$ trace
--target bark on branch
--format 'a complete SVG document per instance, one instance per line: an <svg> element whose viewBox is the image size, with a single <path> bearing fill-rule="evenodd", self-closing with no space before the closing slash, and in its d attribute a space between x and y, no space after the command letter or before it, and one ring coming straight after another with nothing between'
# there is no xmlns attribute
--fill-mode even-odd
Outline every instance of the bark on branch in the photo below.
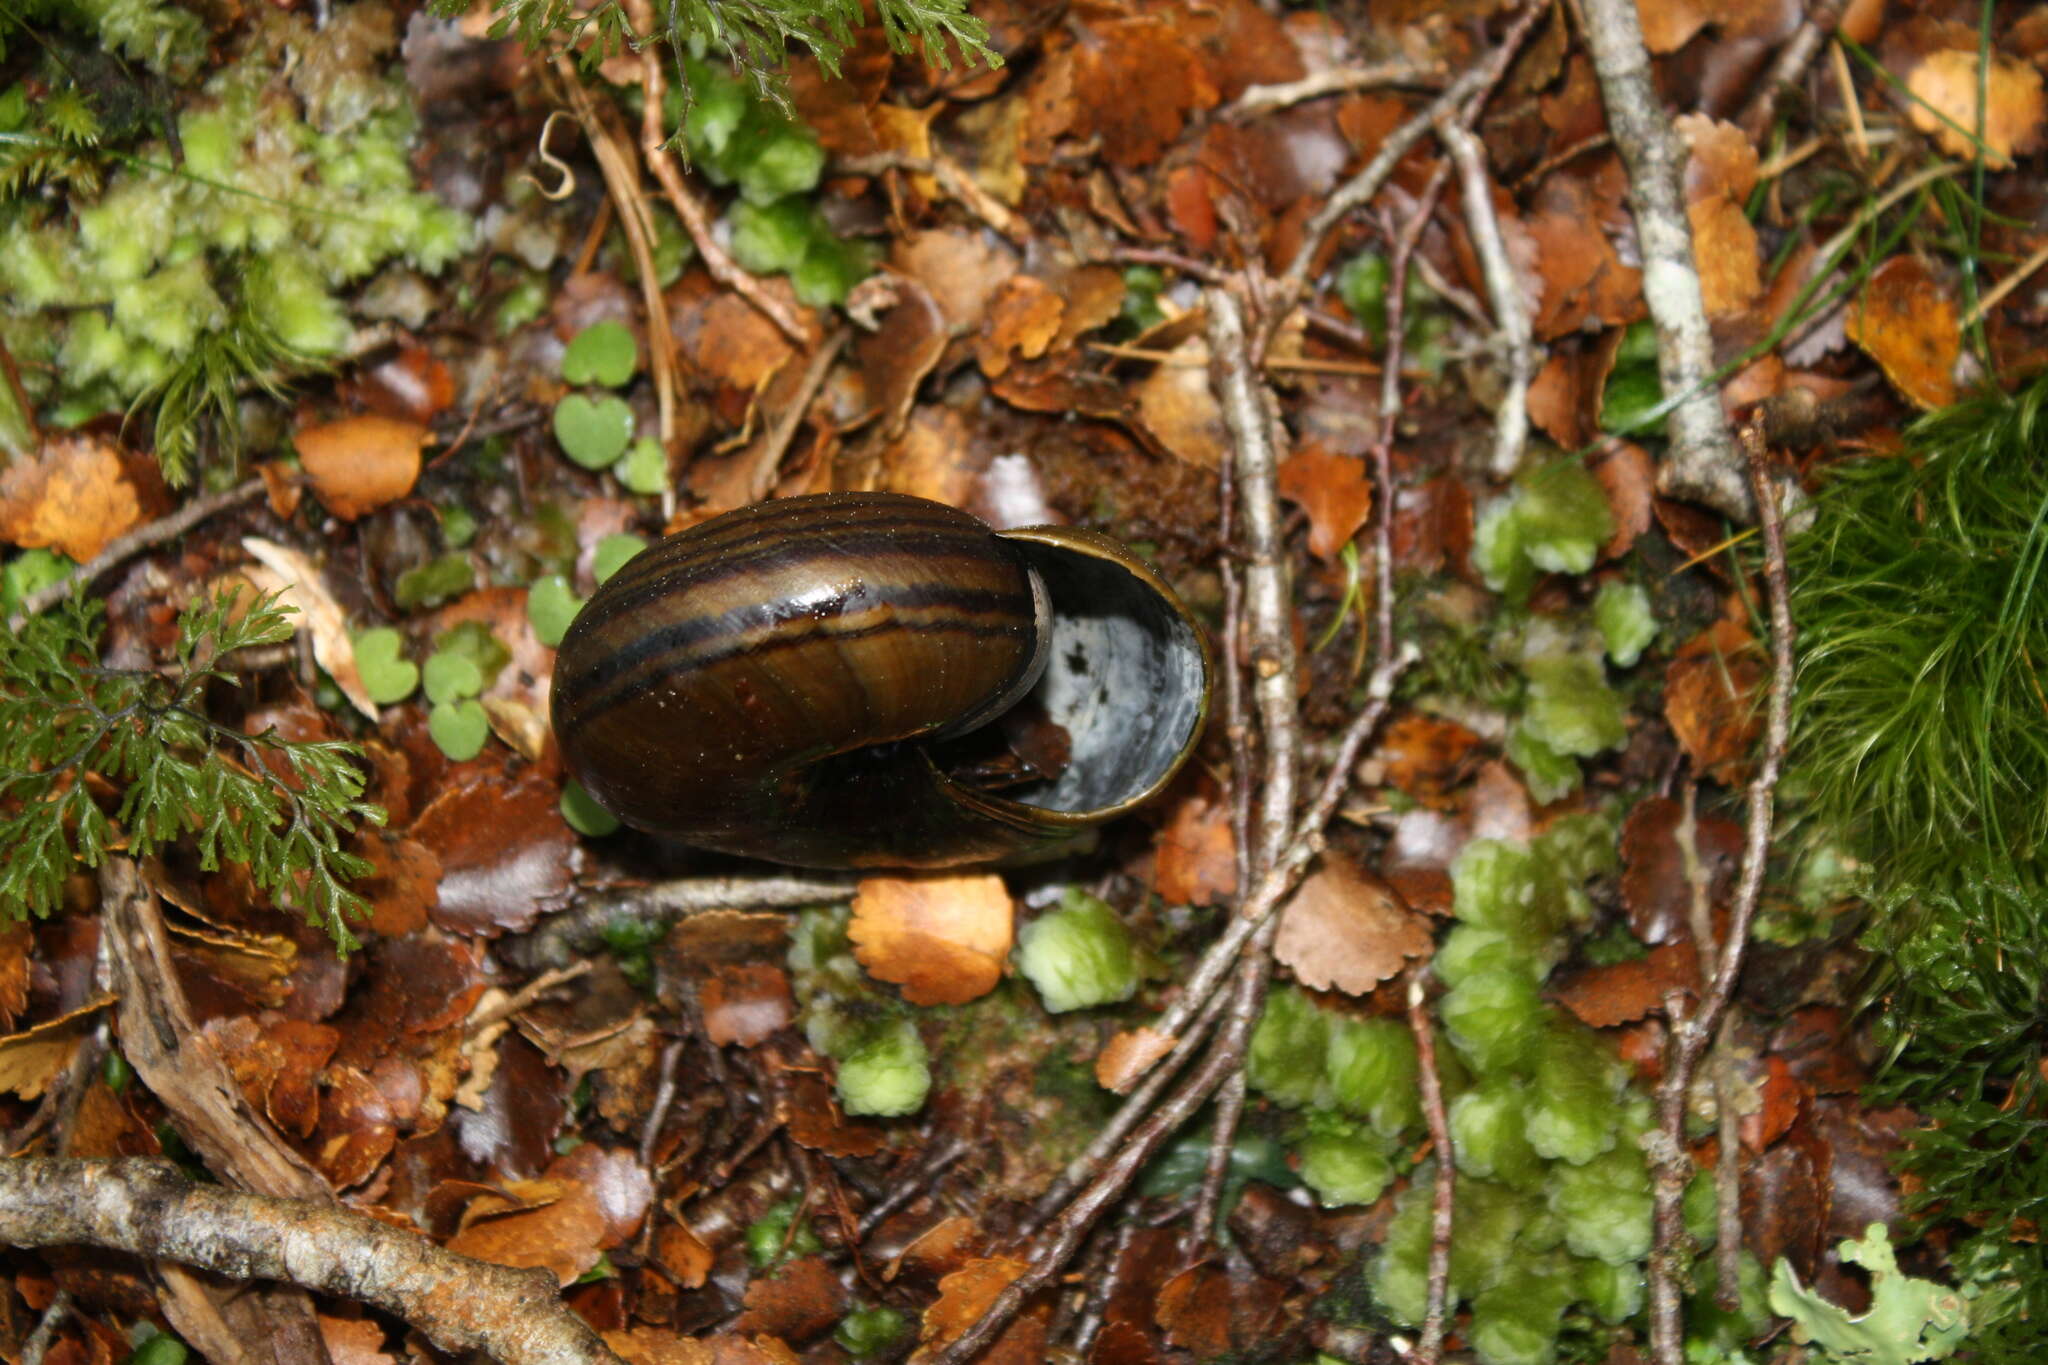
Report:
<svg viewBox="0 0 2048 1365"><path fill-rule="evenodd" d="M1686 150L1669 123L1656 93L1635 0L1584 0L1586 36L1602 91L1609 126L1626 166L1642 261L1644 296L1655 328L1662 388L1673 405L1666 419L1671 446L1659 471L1659 490L1669 496L1700 502L1745 523L1755 519L1744 463L1732 442L1714 378L1714 354L1682 191Z"/></svg>
<svg viewBox="0 0 2048 1365"><path fill-rule="evenodd" d="M169 1163L143 1159L103 1160L28 1158L0 1162L0 1246L85 1245L170 1260L243 1279L271 1279L374 1305L405 1319L438 1347L454 1355L479 1350L505 1365L624 1365L589 1327L561 1303L555 1278L545 1271L514 1269L447 1252L425 1237L335 1205L308 1200L276 1199L190 1182Z"/></svg>

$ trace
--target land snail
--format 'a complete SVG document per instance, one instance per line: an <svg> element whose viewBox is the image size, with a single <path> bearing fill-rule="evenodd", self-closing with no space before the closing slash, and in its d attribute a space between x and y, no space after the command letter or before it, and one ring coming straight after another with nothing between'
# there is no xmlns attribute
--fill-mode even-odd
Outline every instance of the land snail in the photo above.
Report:
<svg viewBox="0 0 2048 1365"><path fill-rule="evenodd" d="M1194 749L1207 714L1210 672L1205 635L1172 590L1135 554L1106 536L1064 526L998 531L947 505L895 493L821 494L756 504L679 532L644 551L598 588L559 645L552 695L552 722L569 773L624 824L699 847L813 868L941 868L1046 854L1159 793Z"/></svg>

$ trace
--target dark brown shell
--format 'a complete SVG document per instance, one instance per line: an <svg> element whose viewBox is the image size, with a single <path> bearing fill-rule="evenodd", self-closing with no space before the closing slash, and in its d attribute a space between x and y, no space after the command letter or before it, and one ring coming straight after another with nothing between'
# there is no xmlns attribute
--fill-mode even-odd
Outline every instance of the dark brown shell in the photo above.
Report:
<svg viewBox="0 0 2048 1365"><path fill-rule="evenodd" d="M1002 535L946 505L896 494L834 494L761 503L682 532L643 552L600 588L569 628L559 650L553 688L553 723L569 772L623 822L696 845L801 865L932 867L991 860L1057 841L1116 812L1097 812L1100 780L1064 778L1043 805L973 792L951 781L931 763L925 744L991 720L1047 675L1077 693L1075 666L1107 648L1077 646L1060 665L1045 587L1074 578L1065 565L1041 566L1040 531ZM1085 558L1113 549L1113 582L1079 589L1084 595L1118 599L1127 580L1147 595L1165 588L1125 550L1081 533L1049 529L1041 534L1081 544ZM1160 786L1195 740L1207 691L1199 636L1188 622L1202 700L1181 708L1171 754L1147 760L1143 795Z"/></svg>

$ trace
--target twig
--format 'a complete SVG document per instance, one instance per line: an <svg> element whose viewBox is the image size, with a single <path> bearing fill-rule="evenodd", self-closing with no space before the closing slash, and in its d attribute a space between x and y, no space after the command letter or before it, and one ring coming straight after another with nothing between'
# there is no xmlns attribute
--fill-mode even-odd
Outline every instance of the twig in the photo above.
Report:
<svg viewBox="0 0 2048 1365"><path fill-rule="evenodd" d="M1379 425L1372 452L1377 510L1374 526L1375 548L1375 657L1383 666L1393 650L1394 583L1391 527L1397 502L1391 454L1402 404L1400 379L1405 343L1407 273L1442 190L1446 174L1440 166L1432 175L1402 232L1388 234L1393 237L1385 309L1386 341L1379 402Z"/></svg>
<svg viewBox="0 0 2048 1365"><path fill-rule="evenodd" d="M1212 1235L1234 1151L1234 1136L1242 1116L1247 1090L1245 1074L1239 1069L1227 1077L1219 1088L1215 1101L1215 1119L1202 1181L1183 1242L1183 1259L1191 1264L1198 1260Z"/></svg>
<svg viewBox="0 0 2048 1365"><path fill-rule="evenodd" d="M1685 1245L1683 1197L1693 1167L1684 1143L1687 1096L1699 1063L1715 1035L1740 977L1749 933L1760 898L1773 829L1774 795L1787 747L1793 668L1794 627L1790 615L1783 518L1768 471L1761 428L1753 421L1742 432L1764 543L1764 572L1771 624L1772 666L1763 759L1749 787L1744 857L1725 937L1699 1008L1688 1013L1677 991L1665 1002L1671 1028L1664 1075L1657 1086L1658 1130L1645 1139L1653 1174L1654 1240L1648 1267L1652 1356L1659 1365L1683 1365L1684 1349L1681 1285Z"/></svg>
<svg viewBox="0 0 2048 1365"><path fill-rule="evenodd" d="M188 1181L169 1161L25 1158L0 1162L0 1244L21 1247L81 1244L166 1259L244 1279L271 1279L374 1305L405 1320L442 1350L457 1355L481 1350L504 1365L623 1365L589 1327L561 1303L555 1276L544 1269L519 1270L450 1253L422 1236L327 1202L271 1198Z"/></svg>
<svg viewBox="0 0 2048 1365"><path fill-rule="evenodd" d="M1224 1080L1242 1064L1244 1050L1225 1041L1212 1048L1194 1075L1127 1140L1101 1172L1072 1200L1041 1236L1027 1269L997 1294L979 1319L961 1335L931 1357L928 1365L966 1365L999 1333L1034 1294L1052 1282L1082 1244L1098 1218L1118 1201L1168 1137L1192 1116ZM1242 975L1230 1013L1236 1018L1245 1017L1243 994L1254 980L1263 989L1264 971ZM1261 961L1279 920L1274 919L1261 931Z"/></svg>
<svg viewBox="0 0 2048 1365"><path fill-rule="evenodd" d="M1519 467L1526 443L1528 426L1527 395L1537 365L1532 326L1527 304L1508 256L1493 204L1484 150L1477 136L1461 125L1447 122L1439 131L1460 173L1465 210L1508 361L1508 386L1496 412L1495 441L1490 473L1497 480L1509 480Z"/></svg>
<svg viewBox="0 0 2048 1365"><path fill-rule="evenodd" d="M675 343L668 316L665 296L655 271L652 247L655 231L650 208L642 191L639 173L614 137L569 56L557 56L555 66L575 115L596 158L607 189L608 201L614 204L636 266L647 316L650 367L656 390L659 433L665 456L673 453L676 370Z"/></svg>
<svg viewBox="0 0 2048 1365"><path fill-rule="evenodd" d="M1373 200L1404 156L1438 123L1455 115L1468 100L1484 101L1537 21L1550 9L1542 0L1531 0L1499 46L1452 81L1432 103L1388 135L1367 165L1332 194L1326 204L1304 225L1301 246L1279 281L1277 297L1262 330L1258 351L1262 354L1284 316L1304 294L1311 271L1329 233L1351 212Z"/></svg>
<svg viewBox="0 0 2048 1365"><path fill-rule="evenodd" d="M494 1024L511 1018L527 1008L544 995L558 986L586 975L592 969L593 963L587 959L565 967L548 969L496 1005L475 1012L464 1023L464 1034L473 1035Z"/></svg>
<svg viewBox="0 0 2048 1365"><path fill-rule="evenodd" d="M1714 375L1714 352L1682 194L1686 153L1659 104L1634 0L1584 0L1586 36L1603 94L1609 125L1628 171L1629 193L1642 256L1643 293L1656 334L1662 391L1674 397L1666 423L1671 445L1659 471L1659 489L1667 495L1700 502L1745 523L1755 515L1740 459L1728 432Z"/></svg>
<svg viewBox="0 0 2048 1365"><path fill-rule="evenodd" d="M649 42L641 49L641 78L643 94L642 152L653 175L690 236L702 262L715 280L738 294L771 321L795 345L808 348L812 341L810 331L788 305L769 291L759 279L740 266L714 235L708 212L691 192L669 147L664 123L667 77L661 63L665 45ZM642 35L656 31L650 0L625 0L631 25Z"/></svg>
<svg viewBox="0 0 2048 1365"><path fill-rule="evenodd" d="M1846 0L1817 0L1801 26L1781 48L1748 105L1737 121L1752 141L1760 142L1775 117L1777 105L1786 90L1797 82L1811 63L1822 45L1835 31L1847 6Z"/></svg>
<svg viewBox="0 0 2048 1365"><path fill-rule="evenodd" d="M747 490L750 500L764 499L774 486L783 457L838 355L850 336L850 329L841 327L814 350L792 394L768 425L748 459L749 464Z"/></svg>
<svg viewBox="0 0 2048 1365"><path fill-rule="evenodd" d="M1965 331L1984 319L1990 310L2005 299L2013 290L2048 263L2048 244L2044 244L1982 296L1964 315L1959 324Z"/></svg>
<svg viewBox="0 0 2048 1365"><path fill-rule="evenodd" d="M1290 82L1249 86L1225 112L1226 117L1242 119L1333 94L1392 85L1433 85L1441 79L1442 72L1421 67L1403 58L1370 64L1335 68L1311 74Z"/></svg>
<svg viewBox="0 0 2048 1365"><path fill-rule="evenodd" d="M1428 1271L1426 1307L1422 1336L1414 1358L1421 1365L1434 1365L1441 1359L1449 1297L1450 1251L1454 1222L1455 1158L1436 1060L1434 1032L1426 1004L1421 965L1416 965L1407 972L1407 1020L1417 1048L1419 1086L1424 1115L1436 1157L1432 1212L1432 1235Z"/></svg>
<svg viewBox="0 0 2048 1365"><path fill-rule="evenodd" d="M517 951L507 953L528 970L565 967L581 953L600 945L607 931L619 926L654 925L715 910L788 909L844 901L855 889L852 879L821 876L767 875L684 879L592 897L576 909L544 919L528 936L506 946Z"/></svg>
<svg viewBox="0 0 2048 1365"><path fill-rule="evenodd" d="M67 1290L60 1288L53 1295L50 1302L21 1348L21 1365L41 1365L58 1329L73 1310L72 1298Z"/></svg>
<svg viewBox="0 0 2048 1365"><path fill-rule="evenodd" d="M1731 1312L1739 1308L1740 1237L1739 1176L1739 1118L1731 1059L1726 1046L1727 1030L1725 1023L1709 1063L1714 1071L1719 1158L1716 1165L1717 1269L1717 1301ZM1697 783L1685 784L1681 818L1675 833L1685 882L1689 890L1689 913L1702 997L1711 989L1717 963L1710 896L1710 876L1698 854L1697 817Z"/></svg>
<svg viewBox="0 0 2048 1365"><path fill-rule="evenodd" d="M989 227L1019 245L1027 245L1032 237L1030 227L1006 205L974 180L956 161L942 155L926 159L893 150L864 155L836 157L832 164L835 170L848 175L873 176L892 170L931 176L949 194Z"/></svg>
<svg viewBox="0 0 2048 1365"><path fill-rule="evenodd" d="M115 539L100 554L65 577L26 596L8 623L9 630L19 630L23 623L69 595L75 585L88 585L108 570L136 554L177 537L216 514L256 499L264 493L266 486L259 477L223 491L193 499L173 513Z"/></svg>

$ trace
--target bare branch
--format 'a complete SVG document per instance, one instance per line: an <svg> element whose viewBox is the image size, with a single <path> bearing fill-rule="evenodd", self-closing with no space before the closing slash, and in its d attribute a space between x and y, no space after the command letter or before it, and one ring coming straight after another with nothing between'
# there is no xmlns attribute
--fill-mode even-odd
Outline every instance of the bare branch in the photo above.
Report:
<svg viewBox="0 0 2048 1365"><path fill-rule="evenodd" d="M542 1270L518 1270L450 1253L423 1236L326 1202L270 1198L187 1181L169 1162L138 1159L108 1161L55 1158L0 1160L0 1244L22 1247L84 1245L167 1259L242 1279L271 1279L374 1305L403 1318L446 1353L484 1352L503 1365L623 1365L589 1327L561 1303L554 1275Z"/></svg>

